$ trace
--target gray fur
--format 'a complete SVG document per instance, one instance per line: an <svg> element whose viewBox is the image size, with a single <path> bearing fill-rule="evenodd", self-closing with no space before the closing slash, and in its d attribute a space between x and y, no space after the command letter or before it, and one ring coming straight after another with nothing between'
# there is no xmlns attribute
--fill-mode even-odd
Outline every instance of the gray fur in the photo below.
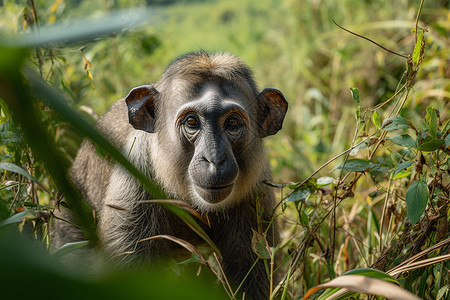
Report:
<svg viewBox="0 0 450 300"><path fill-rule="evenodd" d="M257 230L256 201L258 197L263 213L263 230L271 219L274 206L274 197L269 187L263 184L263 180L271 180L271 174L261 138L266 135L260 133L261 104L257 103L258 93L249 68L239 59L229 54L213 54L199 52L186 55L176 60L169 66L159 82L153 86L159 93L155 99L155 123L150 127L153 133L134 129L128 119L127 105L123 99L116 102L98 122L97 128L119 149L143 172L158 181L170 198L184 201L203 214L207 212L211 225L205 229L223 255L223 267L227 277L235 287L239 284L257 258L251 249L252 229ZM97 155L93 146L88 140L81 146L71 170L71 176L75 184L99 214L98 230L104 250L118 265L128 265L135 261L152 264L159 258L165 257L177 247L173 242L165 240L138 242L144 238L160 234L172 235L198 245L199 239L186 225L170 212L155 203L141 202L153 198L133 177L120 166L111 163ZM198 103L220 103L223 97L234 99L249 115L249 131L241 149L233 150L239 169L231 194L219 203L206 203L193 189L188 170L194 153L180 143L179 131L174 122L177 113L187 100L203 95ZM259 261L243 285L243 289L251 299L268 299L268 281L263 262ZM55 245L60 246L66 242L82 239L80 232L64 223L58 222L55 232ZM273 242L272 237L277 234L268 234L269 243ZM199 87L208 93L201 94Z"/></svg>

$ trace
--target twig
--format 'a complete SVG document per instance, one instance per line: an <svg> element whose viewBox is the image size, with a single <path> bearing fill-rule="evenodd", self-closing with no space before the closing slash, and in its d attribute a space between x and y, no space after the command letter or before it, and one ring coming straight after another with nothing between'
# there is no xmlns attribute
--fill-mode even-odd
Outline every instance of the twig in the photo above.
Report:
<svg viewBox="0 0 450 300"><path fill-rule="evenodd" d="M338 24L333 20L332 20L334 24L343 30L366 40L389 52L398 56L408 59L409 57L405 55L401 54L386 48L385 47L370 39L366 37L353 32L343 27Z"/></svg>
<svg viewBox="0 0 450 300"><path fill-rule="evenodd" d="M213 255L217 263L222 275L227 287L229 291L227 291L224 284L225 291L229 294L230 298L234 299L235 295L233 292L233 290L231 287L220 263L220 261L215 252L213 252Z"/></svg>

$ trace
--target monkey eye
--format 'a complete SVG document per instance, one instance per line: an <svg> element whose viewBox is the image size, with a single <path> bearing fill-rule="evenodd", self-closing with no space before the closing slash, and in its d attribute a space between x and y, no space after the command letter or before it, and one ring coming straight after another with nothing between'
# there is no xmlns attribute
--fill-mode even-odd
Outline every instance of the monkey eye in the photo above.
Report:
<svg viewBox="0 0 450 300"><path fill-rule="evenodd" d="M197 116L193 114L188 114L184 119L184 120L182 123L189 134L193 134L194 133L200 129L200 122Z"/></svg>
<svg viewBox="0 0 450 300"><path fill-rule="evenodd" d="M198 126L198 120L194 117L190 116L192 117L188 117L185 122L189 127L194 127Z"/></svg>
<svg viewBox="0 0 450 300"><path fill-rule="evenodd" d="M241 119L236 115L232 115L234 116L230 116L225 122L225 128L229 134L233 135L234 136L238 135L241 131L243 127Z"/></svg>

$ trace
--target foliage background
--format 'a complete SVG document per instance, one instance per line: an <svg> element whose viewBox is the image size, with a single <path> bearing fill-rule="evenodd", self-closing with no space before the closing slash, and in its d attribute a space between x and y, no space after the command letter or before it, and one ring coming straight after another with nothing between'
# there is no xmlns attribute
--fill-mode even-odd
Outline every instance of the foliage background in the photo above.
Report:
<svg viewBox="0 0 450 300"><path fill-rule="evenodd" d="M19 35L52 24L65 24L87 17L102 21L106 13L133 8L147 8L149 22L137 28L119 31L108 37L97 38L65 46L57 44L30 51L27 61L48 83L63 92L71 106L92 124L114 101L125 96L132 87L156 81L168 63L180 54L199 49L234 52L252 67L260 87L275 87L283 91L290 105L283 131L267 140L275 183L284 183L276 192L280 200L295 189L296 185L333 157L352 146L356 128L358 141L378 130L372 122L373 110L356 120L355 113L360 105L361 113L391 98L397 90L406 70L406 60L338 28L332 21L376 41L385 47L405 55L412 54L415 45L413 29L420 1L403 0L397 1L319 0L178 1L174 0L144 1L65 1L61 0L19 1L5 1L0 2L0 28L2 35ZM448 148L443 147L421 154L417 144L408 149L386 138L371 161L384 169L375 174L369 172L349 173L342 184L336 181L342 173L337 167L344 161L344 156L330 163L314 177L334 177L334 183L319 188L317 184L301 197L298 192L285 204L279 218L282 228L283 247L279 252L287 262L279 272L284 276L294 267L289 267L295 252L301 253L301 245L307 244L297 266L301 270L294 274L288 293L294 298L304 294L307 289L354 268L375 266L386 272L414 254L448 238L449 211ZM426 107L434 107L440 114L436 121L442 141L448 134L448 111L450 95L449 1L424 1L419 25L428 30L425 34L426 47L414 87L410 90L400 114L415 126L417 133L410 129L402 131L420 142L420 135L429 132L430 122L426 120ZM37 180L6 170L2 175L0 190L0 221L23 211L50 212L56 200L61 199L60 188L47 171L45 164L33 155L21 132L21 127L12 120L7 106L2 103L0 133L0 162L14 164L23 168ZM442 262L400 275L400 285L422 297L432 299L449 296L449 263ZM39 116L55 147L55 151L65 167L69 166L82 139L79 131L44 106L39 106ZM427 184L436 178L441 175L441 187L436 189L429 185L431 202L415 227L409 226L405 201L406 190L422 176ZM22 222L19 227L47 245L47 223L51 218L40 219L32 215L32 223ZM344 191L344 183L351 187L353 196L339 203L332 217L325 217L336 198L332 196L336 184ZM412 163L402 179L388 180L401 162L396 153ZM381 120L387 119L397 97L377 111ZM369 158L373 147L352 152L351 158ZM354 101L348 87L358 88L360 104ZM449 254L448 242L440 251L436 256ZM353 186L350 181L358 174L364 175ZM37 14L38 25L33 15L33 4ZM358 127L357 122L363 120L364 126ZM413 148L409 154L401 152ZM47 193L36 182L48 189Z"/></svg>

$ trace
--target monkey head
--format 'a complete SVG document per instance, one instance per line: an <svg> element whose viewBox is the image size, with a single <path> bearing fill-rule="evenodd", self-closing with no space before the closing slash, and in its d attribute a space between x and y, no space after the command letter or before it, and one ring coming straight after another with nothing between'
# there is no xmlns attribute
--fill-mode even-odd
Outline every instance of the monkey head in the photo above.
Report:
<svg viewBox="0 0 450 300"><path fill-rule="evenodd" d="M132 90L125 99L128 107L129 123L142 132L135 137L146 143L147 152L135 155L149 155L151 173L171 196L185 201L204 212L222 210L261 188L261 178L271 179L266 156L261 139L280 130L288 105L282 93L275 89L266 89L258 93L249 68L238 58L228 54L211 54L200 52L181 57L169 66L159 82L152 86L141 86Z"/></svg>

